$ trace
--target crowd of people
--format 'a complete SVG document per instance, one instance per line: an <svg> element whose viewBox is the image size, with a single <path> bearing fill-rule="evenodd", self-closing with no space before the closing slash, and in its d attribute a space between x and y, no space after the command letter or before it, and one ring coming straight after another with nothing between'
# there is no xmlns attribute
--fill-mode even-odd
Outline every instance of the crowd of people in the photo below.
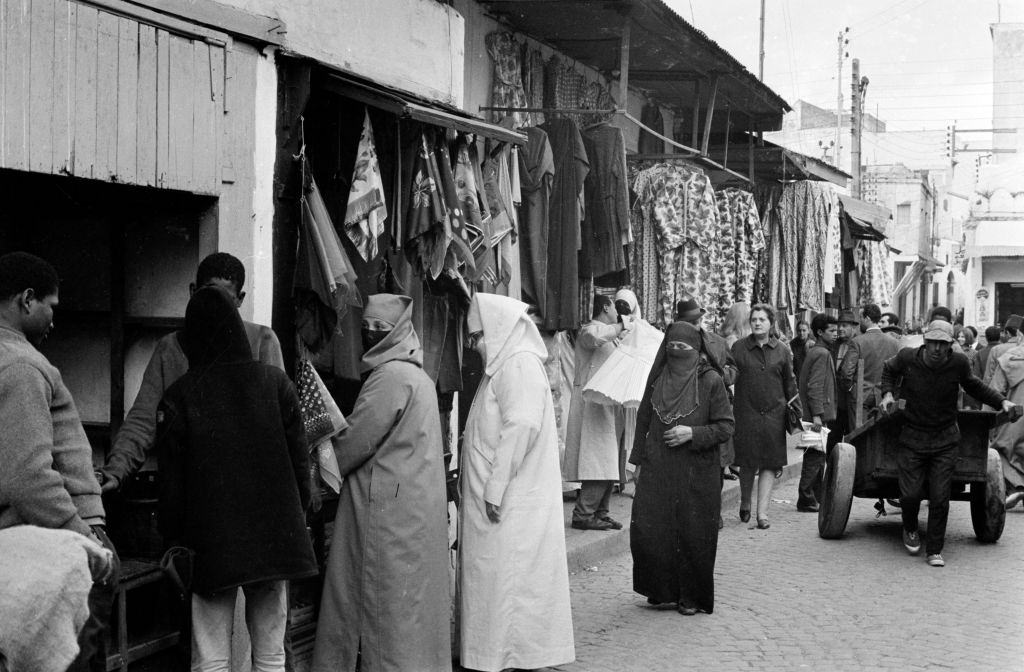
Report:
<svg viewBox="0 0 1024 672"><path fill-rule="evenodd" d="M104 669L104 645L120 561L107 534L102 494L118 488L155 452L160 462L159 525L166 544L189 556L193 670L229 670L236 595L244 592L254 671L285 670L290 581L324 573L312 669L451 670L454 657L468 670L533 669L575 660L561 493L562 478L581 483L570 526L591 533L623 528L608 512L613 486L625 480L627 458L636 483L630 529L634 589L656 609L670 605L684 615L712 612L723 481L739 474L739 519L768 531L772 488L787 463L787 436L798 428L829 434L803 457L796 509L815 513L821 506L826 454L872 413L891 411L895 395L904 400L898 466L903 545L915 555L925 546L929 566L944 566L942 554L958 431L957 410L990 406L1017 418L1024 398L1024 355L1019 316L985 332L984 346L943 307L934 308L919 341L901 333L899 317L872 304L800 322L787 342L773 306L738 302L727 311L720 334L703 327L704 310L692 299L680 301L663 335L643 320L632 291L595 297L593 319L579 330L564 460L560 465L557 419L545 362L550 355L527 305L512 298L477 292L468 308L464 342L480 358L482 374L462 435L455 591L457 637L451 638L452 591L443 436L435 386L423 369L423 351L412 321L412 298L389 294L371 295L362 310L363 385L333 449L343 481L326 566L318 566L304 519L314 493L302 400L284 371L280 345L272 330L241 320L245 267L230 254L216 253L200 262L181 330L161 339L145 372L140 393L99 469L72 399L58 372L37 349L50 331L59 298L58 273L48 262L26 253L0 256L0 448L0 532L33 526L75 537L38 537L80 564L66 575L88 607L73 612L75 646L63 648L58 669ZM597 402L586 387L620 347L635 347L654 330L649 368L635 401ZM994 432L993 444L1003 457L1008 509L1024 501L1024 430L1009 422ZM930 500L923 542L917 520L922 499ZM25 541L6 534L11 549Z"/></svg>

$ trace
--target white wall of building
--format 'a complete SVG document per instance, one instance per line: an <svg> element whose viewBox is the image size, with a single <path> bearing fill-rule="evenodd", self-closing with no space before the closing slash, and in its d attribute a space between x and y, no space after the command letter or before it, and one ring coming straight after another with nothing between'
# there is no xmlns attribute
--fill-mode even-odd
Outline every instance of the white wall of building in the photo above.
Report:
<svg viewBox="0 0 1024 672"><path fill-rule="evenodd" d="M464 24L462 16L453 8L432 0L219 0L224 3L251 12L284 20L287 28L284 43L286 49L386 85L456 106L462 106L463 76Z"/></svg>

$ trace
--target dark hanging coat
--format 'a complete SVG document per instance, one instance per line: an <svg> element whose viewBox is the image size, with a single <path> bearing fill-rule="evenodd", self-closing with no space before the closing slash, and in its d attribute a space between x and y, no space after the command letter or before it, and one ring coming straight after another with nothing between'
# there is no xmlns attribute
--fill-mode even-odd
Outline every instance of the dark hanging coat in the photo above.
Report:
<svg viewBox="0 0 1024 672"><path fill-rule="evenodd" d="M181 343L189 362L189 371L166 390L158 413L158 447L160 478L160 529L167 543L181 544L195 551L192 588L201 595L262 581L296 579L316 575L317 568L304 517L311 490L307 447L297 394L283 371L253 360L243 323L226 293L213 287L200 290L189 301Z"/></svg>
<svg viewBox="0 0 1024 672"><path fill-rule="evenodd" d="M654 411L651 402L654 387L665 366L665 348L663 344L648 380L647 389L638 411L635 439L629 462L641 467L640 478L633 505L630 532L630 545L634 563L633 586L635 592L664 603L675 603L712 613L714 604L714 567L717 554L718 524L721 509L719 447L733 433L734 425L732 412L723 380L713 368L702 364L697 382L699 403L690 414L665 424ZM664 433L673 426L693 427L693 441L681 446L669 447L663 441ZM665 341L674 338L673 330L681 323L673 323Z"/></svg>
<svg viewBox="0 0 1024 672"><path fill-rule="evenodd" d="M579 253L579 276L585 278L609 274L626 268L624 246L630 225L625 143L621 129L605 124L587 130L583 135L584 144L591 167L585 182L586 215L582 223L582 248Z"/></svg>
<svg viewBox="0 0 1024 672"><path fill-rule="evenodd" d="M550 331L572 329L579 327L579 284L577 252L581 245L581 220L583 213L583 195L584 181L589 171L589 161L576 123L568 119L552 119L540 127L548 134L554 157L555 167L550 204L550 223L547 244L547 294L543 328Z"/></svg>
<svg viewBox="0 0 1024 672"><path fill-rule="evenodd" d="M785 417L787 401L798 394L798 387L793 373L792 354L787 345L772 336L764 347L759 347L753 334L732 344L732 353L738 369L733 406L737 430L733 438L735 450L734 465L762 469L779 469L787 463Z"/></svg>
<svg viewBox="0 0 1024 672"><path fill-rule="evenodd" d="M523 128L528 140L522 151L518 152L522 203L519 215L520 257L522 292L523 301L535 305L540 316L547 317L547 299L548 265L547 248L550 226L549 216L550 198L554 173L554 160L547 134L538 127Z"/></svg>

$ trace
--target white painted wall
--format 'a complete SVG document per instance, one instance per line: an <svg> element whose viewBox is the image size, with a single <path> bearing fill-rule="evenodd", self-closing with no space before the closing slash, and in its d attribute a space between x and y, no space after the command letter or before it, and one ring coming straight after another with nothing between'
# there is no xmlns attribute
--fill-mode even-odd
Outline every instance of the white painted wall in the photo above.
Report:
<svg viewBox="0 0 1024 672"><path fill-rule="evenodd" d="M978 222L974 234L973 245L978 246L1024 246L1024 221L1009 221L1005 220L997 221L988 220ZM1024 277L1024 268L1020 272Z"/></svg>
<svg viewBox="0 0 1024 672"><path fill-rule="evenodd" d="M274 207L273 192L276 151L276 131L277 75L275 58L272 52L256 62L256 89L255 132L253 198L251 276L249 305L252 311L250 319L258 324L270 325L273 305L273 225Z"/></svg>
<svg viewBox="0 0 1024 672"><path fill-rule="evenodd" d="M219 0L224 3L250 12L282 19L286 24L285 49L389 86L457 106L462 105L464 32L462 16L452 8L433 0Z"/></svg>

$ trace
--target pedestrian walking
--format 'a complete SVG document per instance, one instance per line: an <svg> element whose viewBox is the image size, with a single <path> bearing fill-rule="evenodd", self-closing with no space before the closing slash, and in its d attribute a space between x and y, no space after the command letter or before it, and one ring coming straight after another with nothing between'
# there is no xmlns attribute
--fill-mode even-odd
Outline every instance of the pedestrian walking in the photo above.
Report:
<svg viewBox="0 0 1024 672"><path fill-rule="evenodd" d="M982 372L980 376L984 381L984 371L986 370L988 359L993 349L1000 344L1000 339L1002 332L1001 328L997 326L991 326L986 328L985 333L985 345L979 352L979 367Z"/></svg>
<svg viewBox="0 0 1024 672"><path fill-rule="evenodd" d="M809 350L798 378L798 385L804 421L811 423L813 431L820 432L823 426L829 428L828 449L838 441L836 426L836 373L831 347L837 337L837 318L822 313L815 316L810 324L814 344ZM815 512L819 510L822 493L826 453L813 447L804 451L796 506L798 511Z"/></svg>
<svg viewBox="0 0 1024 672"><path fill-rule="evenodd" d="M949 508L950 488L960 436L957 420L959 391L961 387L968 393L993 407L1000 407L1016 419L1020 408L973 375L965 354L952 351L953 329L949 321L933 320L924 333L924 345L914 349L904 348L885 363L881 382L883 410L891 410L895 403L894 396L897 390L906 403L899 437L898 472L903 528L903 544L909 553L916 555L921 549L918 518L921 500L928 499L929 509L925 545L928 564L937 568L946 565L942 554Z"/></svg>
<svg viewBox="0 0 1024 672"><path fill-rule="evenodd" d="M980 379L984 374L981 364L980 351L975 348L975 336L971 327L965 327L959 324L954 326L954 339L961 347L970 364L972 373ZM963 399L963 407L970 409L981 409L981 403L969 395L965 395Z"/></svg>
<svg viewBox="0 0 1024 672"><path fill-rule="evenodd" d="M524 304L508 297L476 293L467 316L469 343L479 351L484 363L484 376L477 390L465 427L462 456L459 546L460 664L467 669L495 672L511 668L533 669L570 663L575 659L569 592L556 427L550 385L543 365L548 352Z"/></svg>
<svg viewBox="0 0 1024 672"><path fill-rule="evenodd" d="M634 591L647 597L650 604L675 603L683 616L714 611L714 575L721 503L721 490L719 446L734 432L732 409L721 375L701 354L702 340L700 330L687 322L676 322L671 325L651 372L646 393L638 412L637 433L629 461L635 465L638 478L630 532L630 546L634 564L633 575Z"/></svg>
<svg viewBox="0 0 1024 672"><path fill-rule="evenodd" d="M574 383L567 424L565 444L565 481L581 483L572 515L572 528L584 530L622 530L622 524L609 516L609 503L614 484L620 479L620 444L624 429L624 414L621 406L597 403L584 399L583 390L589 380L615 350L630 328L632 318L619 315L610 297L596 294L594 300L593 319L581 328L576 340Z"/></svg>
<svg viewBox="0 0 1024 672"><path fill-rule="evenodd" d="M380 293L368 297L362 319L362 372L368 374L348 420L349 426L333 443L343 481L325 575L312 670L319 672L360 669L400 672L407 670L448 671L451 667L450 608L446 495L442 432L435 385L422 368L423 352L412 323L413 303L410 297Z"/></svg>
<svg viewBox="0 0 1024 672"><path fill-rule="evenodd" d="M285 634L288 610L287 580L316 576L318 570L303 514L312 497L308 454L298 395L283 371L254 361L245 328L230 294L220 287L198 289L187 306L181 346L189 361L189 370L166 390L158 412L158 455L160 467L159 526L169 546L183 546L194 552L191 608L193 669L213 672L230 669L233 619L238 588L244 592L254 671L281 672L285 667Z"/></svg>
<svg viewBox="0 0 1024 672"><path fill-rule="evenodd" d="M774 479L780 477L787 460L785 417L787 402L799 394L792 368L792 354L787 345L769 334L775 319L775 310L767 304L754 304L750 312L751 335L733 344L732 351L738 370L734 400L735 432L734 436L735 464L740 467L741 498L739 516L745 523L750 519L752 491L756 474L758 478L756 517L759 530L771 527L767 516Z"/></svg>
<svg viewBox="0 0 1024 672"><path fill-rule="evenodd" d="M982 381L989 385L994 375L998 361L1001 356L1021 343L1021 329L1024 322L1024 318L1018 315L1011 315L1004 326L1003 331L1005 337L1005 341L999 344L995 345L987 356Z"/></svg>
<svg viewBox="0 0 1024 672"><path fill-rule="evenodd" d="M750 334L750 325L749 321L750 313L750 305L746 302L739 301L733 304L727 311L721 327L720 334L725 339L727 346L731 349L735 342L744 338Z"/></svg>
<svg viewBox="0 0 1024 672"><path fill-rule="evenodd" d="M59 303L59 282L56 270L47 261L23 251L0 255L0 428L0 530L21 525L73 530L106 549L110 570L93 583L88 595L88 617L78 634L78 653L68 669L74 672L105 669L107 634L119 572L117 554L105 531L106 521L100 486L93 471L92 451L73 399L59 372L37 349L53 328L54 309Z"/></svg>
<svg viewBox="0 0 1024 672"><path fill-rule="evenodd" d="M839 312L838 323L838 337L832 345L837 369L837 428L840 436L844 436L855 428L851 426L852 390L856 376L855 361L853 371L843 370L843 366L853 361L846 357L847 353L854 347L853 342L860 333L860 322L852 310L844 310Z"/></svg>

